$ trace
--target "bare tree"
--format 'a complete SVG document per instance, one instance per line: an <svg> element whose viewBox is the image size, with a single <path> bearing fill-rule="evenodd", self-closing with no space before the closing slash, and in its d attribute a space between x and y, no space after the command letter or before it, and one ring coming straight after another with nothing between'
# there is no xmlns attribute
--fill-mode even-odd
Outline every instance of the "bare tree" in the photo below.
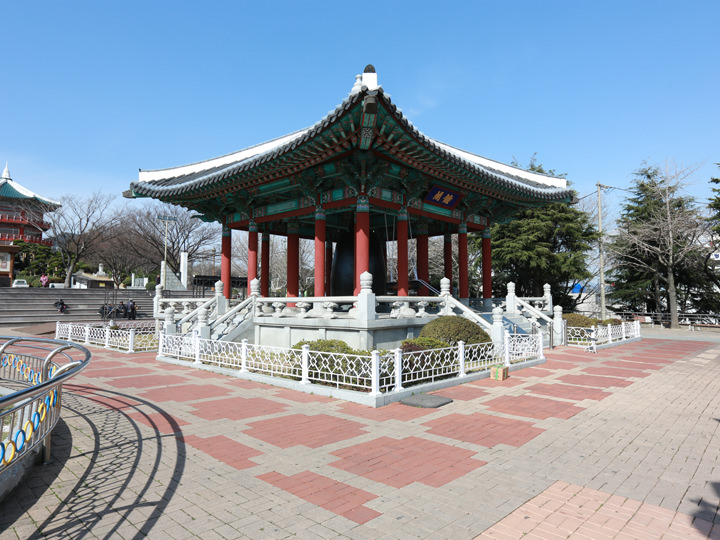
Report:
<svg viewBox="0 0 720 540"><path fill-rule="evenodd" d="M110 273L117 289L119 288L123 281L135 271L143 266L143 262L136 252L128 248L127 228L125 225L127 218L118 218L114 224L112 233L108 235L105 241L101 242L95 252L94 258L99 263L103 263L105 267Z"/></svg>
<svg viewBox="0 0 720 540"><path fill-rule="evenodd" d="M708 221L703 218L692 198L681 196L682 188L693 170L667 167L663 173L656 169L646 169L653 174L646 174L644 179L637 181L637 191L642 194L642 211L636 211L637 205L619 221L619 234L608 248L616 266L622 266L632 271L653 275L666 288L668 308L671 316L671 328L679 328L676 275L678 269L701 251L709 248L702 240L707 231Z"/></svg>
<svg viewBox="0 0 720 540"><path fill-rule="evenodd" d="M93 254L103 241L107 240L114 232L114 225L117 219L117 214L111 211L111 205L114 200L114 196L96 193L86 198L81 198L66 196L61 199L62 206L49 215L50 224L55 244L61 255L66 274L64 288L71 288L72 274L78 261Z"/></svg>
<svg viewBox="0 0 720 540"><path fill-rule="evenodd" d="M204 257L210 247L218 244L222 227L216 223L206 223L194 217L193 213L177 206L152 201L139 209L127 208L125 213L123 237L126 239L125 248L130 250L138 256L139 263L154 268L158 268L165 255L165 249L167 244L167 261L170 268L179 270L181 252L187 252L190 259ZM157 218L161 215L175 217L176 221L162 221Z"/></svg>

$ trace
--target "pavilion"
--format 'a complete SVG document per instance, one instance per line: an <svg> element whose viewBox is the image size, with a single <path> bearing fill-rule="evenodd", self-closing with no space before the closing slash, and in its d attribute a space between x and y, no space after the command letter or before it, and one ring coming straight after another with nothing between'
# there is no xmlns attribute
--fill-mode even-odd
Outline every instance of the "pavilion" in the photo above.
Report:
<svg viewBox="0 0 720 540"><path fill-rule="evenodd" d="M51 212L60 207L60 203L41 196L24 187L12 179L7 164L0 177L0 286L10 286L14 276L14 257L21 248L13 244L16 240L43 245L48 247L52 246L52 242L43 238L43 233L49 229L51 225L43 219L46 212Z"/></svg>
<svg viewBox="0 0 720 540"><path fill-rule="evenodd" d="M461 301L469 297L468 260L468 232L482 233L483 298L492 299L490 224L508 220L521 209L572 200L565 178L530 172L453 147L424 135L407 119L380 86L373 65L367 66L341 104L311 127L227 155L192 164L161 170L140 170L138 181L131 183L127 197L150 197L195 211L201 219L222 224L221 277L227 297L231 291L231 229L248 231L248 283L259 277L262 296L269 296L269 235L279 235L287 237L287 296L299 296L299 239L314 240L314 297L358 294L361 274L367 271L374 275L373 288L377 294L385 294L385 243L397 242L397 296L409 295L408 242L416 240L418 281L422 284L421 295L429 294L425 286L429 279L428 237L444 236L444 275L452 280L453 235L457 236L458 291Z"/></svg>

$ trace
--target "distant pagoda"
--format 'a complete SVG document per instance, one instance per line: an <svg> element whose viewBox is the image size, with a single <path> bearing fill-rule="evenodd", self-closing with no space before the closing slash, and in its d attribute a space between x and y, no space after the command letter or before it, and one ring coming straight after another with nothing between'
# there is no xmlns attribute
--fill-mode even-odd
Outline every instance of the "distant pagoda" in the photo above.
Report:
<svg viewBox="0 0 720 540"><path fill-rule="evenodd" d="M19 240L31 243L51 246L52 242L43 239L43 233L51 227L44 219L44 214L55 210L60 207L60 203L36 194L11 179L7 163L0 179L0 286L9 286L13 278L13 263L14 255L20 248L13 245L14 241Z"/></svg>

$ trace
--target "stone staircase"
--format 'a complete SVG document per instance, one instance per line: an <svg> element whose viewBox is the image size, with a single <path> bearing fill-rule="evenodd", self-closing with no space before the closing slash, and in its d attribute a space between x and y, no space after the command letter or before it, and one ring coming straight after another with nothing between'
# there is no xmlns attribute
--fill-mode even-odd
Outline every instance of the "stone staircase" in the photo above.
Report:
<svg viewBox="0 0 720 540"><path fill-rule="evenodd" d="M98 311L103 304L114 301L127 303L131 298L137 305L137 318L153 318L153 298L145 289L120 289L116 291L107 289L25 288L5 288L0 288L0 326L10 326L48 323L57 321L68 322L79 322L102 321ZM63 299L69 309L67 314L59 313L53 304L59 299Z"/></svg>

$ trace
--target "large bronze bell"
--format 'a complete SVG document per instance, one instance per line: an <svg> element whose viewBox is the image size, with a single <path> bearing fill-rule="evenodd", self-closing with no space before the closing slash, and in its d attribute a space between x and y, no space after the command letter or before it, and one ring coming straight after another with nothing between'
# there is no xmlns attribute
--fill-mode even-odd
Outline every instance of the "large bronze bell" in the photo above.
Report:
<svg viewBox="0 0 720 540"><path fill-rule="evenodd" d="M333 259L331 275L330 296L354 296L355 247L354 242L354 234L346 231L337 241ZM369 239L369 271L373 277L373 284L372 289L375 294L382 295L386 294L386 267L383 248L383 243L379 235L371 231Z"/></svg>

